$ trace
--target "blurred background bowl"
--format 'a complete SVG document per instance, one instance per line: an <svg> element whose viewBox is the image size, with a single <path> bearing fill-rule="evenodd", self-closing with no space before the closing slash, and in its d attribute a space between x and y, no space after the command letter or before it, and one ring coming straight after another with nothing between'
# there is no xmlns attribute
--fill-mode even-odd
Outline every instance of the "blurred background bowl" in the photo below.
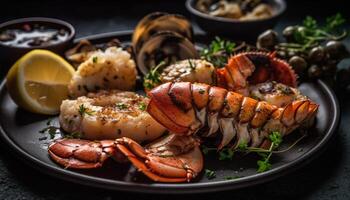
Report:
<svg viewBox="0 0 350 200"><path fill-rule="evenodd" d="M29 24L27 25L32 25L36 24L44 26L49 28L53 28L58 30L63 29L68 31L68 37L64 40L54 44L41 45L37 46L26 47L12 46L0 43L0 61L1 65L0 68L1 74L6 74L8 70L14 62L26 53L34 49L44 49L52 51L60 55L63 55L65 51L72 45L75 34L75 30L73 26L69 23L58 19L53 18L35 17L31 17L29 18L22 18L8 21L0 24L0 32L2 32L11 29L22 29L24 25Z"/></svg>
<svg viewBox="0 0 350 200"><path fill-rule="evenodd" d="M269 5L273 8L273 14L270 18L252 20L246 21L241 21L237 19L233 19L221 17L212 16L197 10L195 6L198 0L186 0L186 6L188 10L192 15L194 19L197 23L201 29L202 29L210 35L215 35L224 36L233 39L243 39L252 41L255 40L258 35L267 29L273 28L281 17L285 11L287 6L285 0L264 0L263 2Z"/></svg>

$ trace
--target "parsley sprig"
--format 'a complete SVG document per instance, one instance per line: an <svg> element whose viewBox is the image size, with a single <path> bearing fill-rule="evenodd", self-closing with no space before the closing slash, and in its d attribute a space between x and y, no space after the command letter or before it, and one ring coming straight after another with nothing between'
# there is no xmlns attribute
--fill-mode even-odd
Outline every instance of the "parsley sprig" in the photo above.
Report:
<svg viewBox="0 0 350 200"><path fill-rule="evenodd" d="M274 131L269 134L268 138L271 143L269 149L265 149L256 147L249 147L247 143L243 141L238 144L236 149L229 148L225 148L221 150L218 152L216 148L210 148L204 145L202 145L202 151L205 155L212 151L218 153L218 158L218 159L222 161L227 160L232 160L234 155L235 155L235 152L252 153L257 153L260 157L261 155L261 159L257 161L257 172L263 172L268 170L271 169L272 165L270 161L272 155L275 154L282 153L287 151L294 147L297 143L305 137L305 135L303 135L287 148L283 150L277 151L275 150L279 147L283 140L281 135L278 131Z"/></svg>
<svg viewBox="0 0 350 200"><path fill-rule="evenodd" d="M201 50L200 54L202 59L204 59L212 63L215 67L219 67L220 68L225 66L227 62L227 60L234 52L236 45L236 44L230 41L221 39L222 38L216 37L215 38L208 47Z"/></svg>

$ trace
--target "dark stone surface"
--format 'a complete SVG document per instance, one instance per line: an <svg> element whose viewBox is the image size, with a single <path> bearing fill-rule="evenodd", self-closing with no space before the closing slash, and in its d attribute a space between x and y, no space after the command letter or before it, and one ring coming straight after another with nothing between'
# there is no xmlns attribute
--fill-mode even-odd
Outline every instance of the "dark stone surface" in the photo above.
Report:
<svg viewBox="0 0 350 200"><path fill-rule="evenodd" d="M349 92L343 91L338 94L341 105L341 123L336 136L325 153L305 167L279 179L257 186L244 189L213 194L178 196L158 196L109 191L82 186L59 180L43 174L27 165L11 155L5 145L0 150L0 199L125 199L201 199L212 199L226 195L231 199L338 199L350 199L350 137L349 133L350 127L350 97ZM150 12L159 10L184 14L188 16L182 1L135 1L129 4L111 3L107 1L97 1L71 2L57 1L43 2L28 2L24 3L16 2L2 6L0 22L16 18L32 16L44 16L61 18L70 22L76 27L78 37L98 33L121 30L132 29L140 18ZM289 2L289 8L283 20L275 28L280 31L286 24L294 24L302 19L307 13L321 19L338 11L345 11L346 7L345 1L332 1L298 1ZM349 65L345 61L342 66Z"/></svg>

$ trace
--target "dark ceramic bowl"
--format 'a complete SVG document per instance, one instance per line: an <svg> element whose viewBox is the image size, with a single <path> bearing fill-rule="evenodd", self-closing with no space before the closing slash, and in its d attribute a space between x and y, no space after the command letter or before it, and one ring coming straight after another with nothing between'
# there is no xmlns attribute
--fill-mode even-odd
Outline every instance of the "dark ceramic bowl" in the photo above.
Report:
<svg viewBox="0 0 350 200"><path fill-rule="evenodd" d="M0 60L1 66L0 66L2 74L7 72L7 71L12 65L15 61L26 53L34 49L44 49L52 51L58 54L63 55L64 51L71 45L75 36L75 31L74 27L70 24L64 21L56 19L50 18L34 17L29 18L24 18L8 21L4 23L0 24L0 32L4 31L8 29L22 29L23 25L27 24L31 25L36 24L45 26L49 28L52 28L60 30L61 29L68 31L68 36L66 39L55 44L42 45L30 47L25 47L11 46L4 44L0 43Z"/></svg>
<svg viewBox="0 0 350 200"><path fill-rule="evenodd" d="M188 10L193 16L198 25L206 32L211 35L218 35L240 40L244 39L247 40L255 40L258 35L267 29L273 28L280 18L286 9L286 4L285 0L265 0L263 1L273 7L274 13L270 18L253 20L251 21L243 21L221 17L217 17L211 16L196 9L195 6L198 0L186 0L186 6Z"/></svg>

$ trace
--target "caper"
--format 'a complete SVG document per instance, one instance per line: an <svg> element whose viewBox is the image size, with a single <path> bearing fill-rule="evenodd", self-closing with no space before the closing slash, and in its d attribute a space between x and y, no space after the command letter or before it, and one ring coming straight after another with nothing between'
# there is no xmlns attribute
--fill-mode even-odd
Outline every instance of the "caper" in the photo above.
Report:
<svg viewBox="0 0 350 200"><path fill-rule="evenodd" d="M330 55L328 56L332 59L342 59L348 52L345 46L342 42L338 41L328 41L325 46L325 51Z"/></svg>
<svg viewBox="0 0 350 200"><path fill-rule="evenodd" d="M309 53L309 56L308 57L310 62L314 63L318 63L322 61L323 61L323 60L325 56L325 52L323 47L319 46L312 48Z"/></svg>
<svg viewBox="0 0 350 200"><path fill-rule="evenodd" d="M320 67L316 65L311 65L308 70L308 77L313 79L316 78L317 78L321 77L322 73L322 71Z"/></svg>
<svg viewBox="0 0 350 200"><path fill-rule="evenodd" d="M307 67L307 62L302 57L298 56L294 56L290 58L288 62L289 62L289 63L298 74L302 73Z"/></svg>
<svg viewBox="0 0 350 200"><path fill-rule="evenodd" d="M294 41L294 34L296 30L296 27L294 26L290 26L286 27L283 31L283 35L287 42L291 42Z"/></svg>
<svg viewBox="0 0 350 200"><path fill-rule="evenodd" d="M259 36L257 40L257 47L260 48L265 48L269 50L273 50L275 45L278 43L278 34L274 31L270 29L268 30L267 30L261 34Z"/></svg>

